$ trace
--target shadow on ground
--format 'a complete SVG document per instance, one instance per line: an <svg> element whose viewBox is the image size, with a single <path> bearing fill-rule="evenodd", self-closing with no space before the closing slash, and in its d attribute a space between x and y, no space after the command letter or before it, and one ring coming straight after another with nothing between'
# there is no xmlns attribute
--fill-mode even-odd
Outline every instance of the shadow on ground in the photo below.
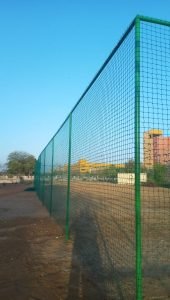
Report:
<svg viewBox="0 0 170 300"><path fill-rule="evenodd" d="M29 192L35 192L35 187L29 187L25 189L24 190L24 191Z"/></svg>
<svg viewBox="0 0 170 300"><path fill-rule="evenodd" d="M88 215L88 221L86 215L86 224L85 221L85 212L80 214L73 225L74 231L74 244L72 254L72 261L70 277L68 295L67 300L74 299L101 299L101 300L105 299L106 294L105 291L105 287L104 272L101 258L97 241L97 233L95 224L92 216Z"/></svg>

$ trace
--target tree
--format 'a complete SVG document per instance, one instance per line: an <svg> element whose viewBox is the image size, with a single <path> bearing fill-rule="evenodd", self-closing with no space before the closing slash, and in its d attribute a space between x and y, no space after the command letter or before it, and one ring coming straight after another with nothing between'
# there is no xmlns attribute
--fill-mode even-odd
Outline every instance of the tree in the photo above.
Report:
<svg viewBox="0 0 170 300"><path fill-rule="evenodd" d="M0 163L0 174L2 175L6 174L6 164L4 164Z"/></svg>
<svg viewBox="0 0 170 300"><path fill-rule="evenodd" d="M28 153L20 151L13 151L15 152L11 152L8 156L7 163L7 168L8 174L15 175L32 175L34 172L35 162L36 160L34 156Z"/></svg>
<svg viewBox="0 0 170 300"><path fill-rule="evenodd" d="M153 166L153 168L148 170L147 172L148 182L149 184L153 184L157 186L168 187L170 187L170 167L169 165L165 165L157 163Z"/></svg>
<svg viewBox="0 0 170 300"><path fill-rule="evenodd" d="M132 159L130 159L125 165L125 172L130 173L134 173L135 171L135 161Z"/></svg>
<svg viewBox="0 0 170 300"><path fill-rule="evenodd" d="M106 167L98 170L97 176L98 175L99 177L103 177L106 179L104 180L108 180L114 182L115 182L115 181L117 178L117 174L118 172L116 168L114 167L116 166L108 166Z"/></svg>
<svg viewBox="0 0 170 300"><path fill-rule="evenodd" d="M160 186L164 184L165 184L166 180L167 167L164 165L159 164L155 164L154 167L153 172L154 170L154 179L155 183L159 186L160 184Z"/></svg>

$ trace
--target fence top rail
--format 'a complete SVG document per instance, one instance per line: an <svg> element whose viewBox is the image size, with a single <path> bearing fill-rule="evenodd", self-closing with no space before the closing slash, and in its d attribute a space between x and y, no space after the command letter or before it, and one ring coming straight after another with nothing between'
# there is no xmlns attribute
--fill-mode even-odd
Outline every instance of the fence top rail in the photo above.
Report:
<svg viewBox="0 0 170 300"><path fill-rule="evenodd" d="M158 19L140 15L137 15L133 20L125 32L122 36L117 44L113 49L110 54L101 67L83 93L71 111L68 115L65 120L61 125L57 131L52 137L48 143L43 149L40 154L38 158L40 157L40 156L46 148L58 133L67 121L76 108L87 93L97 79L108 63L119 48L123 42L134 26L136 22L137 18L138 19L141 21L157 24L161 25L168 26L170 27L170 22Z"/></svg>
<svg viewBox="0 0 170 300"><path fill-rule="evenodd" d="M140 19L140 21L149 22L147 23L152 23L160 25L162 25L170 27L170 21L163 20L155 18L148 17L146 16L138 15L135 17Z"/></svg>

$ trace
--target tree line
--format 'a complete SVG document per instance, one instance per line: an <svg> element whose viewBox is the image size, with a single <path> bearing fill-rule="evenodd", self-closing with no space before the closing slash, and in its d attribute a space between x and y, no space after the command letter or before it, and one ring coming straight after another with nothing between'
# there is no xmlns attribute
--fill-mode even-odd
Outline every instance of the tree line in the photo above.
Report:
<svg viewBox="0 0 170 300"><path fill-rule="evenodd" d="M7 162L4 167L1 164L1 174L14 175L22 176L23 175L30 176L34 174L35 163L36 161L35 157L33 155L26 152L20 151L13 151L8 155Z"/></svg>

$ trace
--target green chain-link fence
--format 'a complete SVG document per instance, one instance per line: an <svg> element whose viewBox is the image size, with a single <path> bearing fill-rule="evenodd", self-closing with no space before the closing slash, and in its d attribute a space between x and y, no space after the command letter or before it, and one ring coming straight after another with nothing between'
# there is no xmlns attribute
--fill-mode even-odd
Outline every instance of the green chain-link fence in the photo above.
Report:
<svg viewBox="0 0 170 300"><path fill-rule="evenodd" d="M73 254L78 258L80 266L97 285L102 299L170 299L170 162L170 120L169 116L170 104L170 23L141 16L137 16L93 80L56 134L39 156L36 166L35 186L39 197L43 203L65 231L67 240L70 236L74 243ZM78 295L74 294L74 299L78 299ZM84 293L84 299L88 299Z"/></svg>

